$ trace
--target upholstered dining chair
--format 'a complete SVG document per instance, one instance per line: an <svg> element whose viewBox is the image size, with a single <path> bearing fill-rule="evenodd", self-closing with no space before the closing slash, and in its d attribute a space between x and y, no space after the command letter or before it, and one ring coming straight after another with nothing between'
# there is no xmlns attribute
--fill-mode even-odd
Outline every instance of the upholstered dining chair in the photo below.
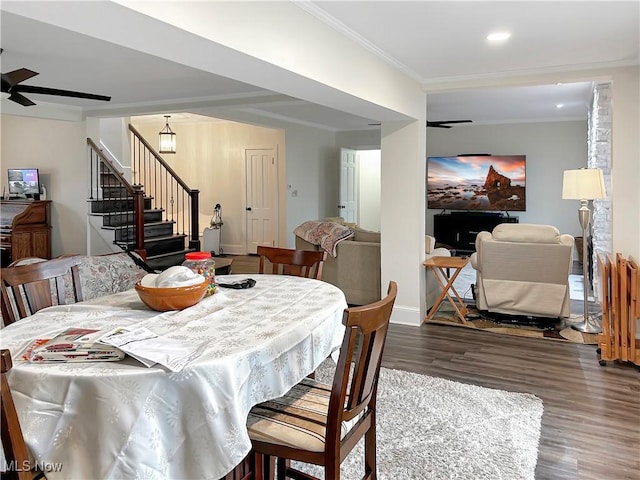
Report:
<svg viewBox="0 0 640 480"><path fill-rule="evenodd" d="M397 293L397 285L393 281L389 284L387 296L381 300L364 306L347 308L342 317L346 329L332 385L323 384L311 378L306 378L282 397L259 404L250 411L247 424L254 451L258 458L265 455L265 478L271 478L269 457L277 457L277 479L296 478L313 478L291 467L290 461L294 460L324 466L324 479L340 480L340 464L363 436L365 444L365 479L376 480L376 397L379 371L390 318Z"/></svg>
<svg viewBox="0 0 640 480"><path fill-rule="evenodd" d="M56 304L63 305L67 303L64 278L67 272L71 273L73 300L78 302L83 300L79 271L80 257L75 256L71 257L64 257L32 263L13 265L0 269L1 283L1 295L0 299L3 322L5 326L45 308Z"/></svg>
<svg viewBox="0 0 640 480"><path fill-rule="evenodd" d="M21 480L33 480L45 477L40 470L30 470L29 465L29 457L12 396L11 390L5 374L12 368L12 361L10 351L3 348L0 352L1 366L0 371L1 393L0 401L1 419L1 435L4 458L7 465L0 463L0 468L2 479ZM7 467L7 471L3 471Z"/></svg>
<svg viewBox="0 0 640 480"><path fill-rule="evenodd" d="M260 257L259 268L259 273L267 273L299 276L321 280L323 265L328 253L324 251L314 251L290 249L266 246L257 246L257 252ZM271 264L271 268L269 269L265 259Z"/></svg>

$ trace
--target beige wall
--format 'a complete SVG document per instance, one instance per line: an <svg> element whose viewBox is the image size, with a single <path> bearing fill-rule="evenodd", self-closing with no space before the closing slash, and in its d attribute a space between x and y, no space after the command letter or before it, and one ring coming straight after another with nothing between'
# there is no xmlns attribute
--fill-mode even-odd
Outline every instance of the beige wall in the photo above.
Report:
<svg viewBox="0 0 640 480"><path fill-rule="evenodd" d="M279 164L280 215L286 219L286 181L285 177L286 169L284 149L284 132L279 129L266 128L226 121L196 122L171 123L171 127L177 136L177 154L163 154L164 159L191 188L200 190L200 233L209 225L215 204L221 203L224 224L221 233L221 245L225 253L240 254L245 253L244 245L245 231L245 148L273 148ZM158 134L163 125L140 123L132 116L131 123L151 145L157 148ZM280 222L283 226L278 235L278 243L284 245L286 240L285 222Z"/></svg>
<svg viewBox="0 0 640 480"><path fill-rule="evenodd" d="M1 124L1 155L0 159L3 190L7 185L7 168L38 167L41 179L47 189L47 198L51 200L52 244L52 256L74 253L85 254L87 249L87 194L86 127L84 122L49 120L8 115L1 115L0 120Z"/></svg>

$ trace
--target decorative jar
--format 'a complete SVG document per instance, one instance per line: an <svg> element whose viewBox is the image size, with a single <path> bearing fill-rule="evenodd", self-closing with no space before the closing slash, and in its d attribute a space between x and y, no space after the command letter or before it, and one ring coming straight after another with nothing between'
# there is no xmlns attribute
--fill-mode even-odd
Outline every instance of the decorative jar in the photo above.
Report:
<svg viewBox="0 0 640 480"><path fill-rule="evenodd" d="M191 252L184 255L186 259L181 265L188 267L195 273L202 275L208 280L209 284L205 296L209 296L216 292L215 275L215 262L210 252Z"/></svg>

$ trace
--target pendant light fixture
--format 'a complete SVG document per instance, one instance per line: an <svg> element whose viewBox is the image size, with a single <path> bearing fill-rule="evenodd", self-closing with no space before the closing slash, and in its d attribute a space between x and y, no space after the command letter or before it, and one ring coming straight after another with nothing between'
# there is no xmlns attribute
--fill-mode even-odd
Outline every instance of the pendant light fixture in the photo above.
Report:
<svg viewBox="0 0 640 480"><path fill-rule="evenodd" d="M159 153L164 154L172 154L176 153L176 135L171 129L169 125L169 115L165 115L166 121L165 127L159 132Z"/></svg>

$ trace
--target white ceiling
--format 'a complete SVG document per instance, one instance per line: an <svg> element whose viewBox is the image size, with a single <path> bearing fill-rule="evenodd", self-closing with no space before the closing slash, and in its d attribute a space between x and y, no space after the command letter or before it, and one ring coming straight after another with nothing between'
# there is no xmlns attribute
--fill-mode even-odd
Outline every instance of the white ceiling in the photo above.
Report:
<svg viewBox="0 0 640 480"><path fill-rule="evenodd" d="M348 36L403 71L428 88L435 84L543 73L634 65L640 64L640 2L636 1L534 1L469 2L453 1L331 1L297 2L299 6L340 33ZM4 51L0 59L2 73L25 67L41 73L24 84L81 91L113 96L108 104L96 101L30 94L25 95L40 105L46 102L78 107L107 116L123 107L138 109L140 113L190 112L235 120L253 119L257 123L288 121L337 131L371 128L367 125L374 121L299 100L205 72L11 13L3 5L10 3L3 0L0 39ZM492 123L561 120L586 118L591 81L571 84L521 86L456 91L428 94L428 120L472 119L475 123ZM484 36L496 29L509 29L513 36L504 45L488 45ZM8 103L3 93L2 104L5 111Z"/></svg>

